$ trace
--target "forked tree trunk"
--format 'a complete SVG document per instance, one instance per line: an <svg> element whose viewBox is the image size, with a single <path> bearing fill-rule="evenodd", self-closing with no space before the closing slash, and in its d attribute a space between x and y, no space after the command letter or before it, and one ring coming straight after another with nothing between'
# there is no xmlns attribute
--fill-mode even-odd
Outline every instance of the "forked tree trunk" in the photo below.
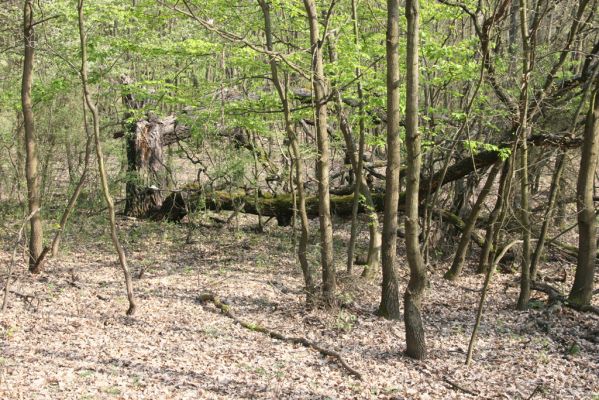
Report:
<svg viewBox="0 0 599 400"><path fill-rule="evenodd" d="M34 271L38 273L43 271L45 264L49 257L57 257L61 240L61 239L67 223L71 214L74 210L76 204L86 182L92 150L93 137L90 133L87 124L87 120L85 98L83 101L84 129L87 137L86 140L84 163L83 170L72 194L71 195L60 219L58 229L55 233L50 247L45 247L36 261Z"/></svg>
<svg viewBox="0 0 599 400"><path fill-rule="evenodd" d="M377 314L389 319L400 319L399 300L399 291L395 267L397 241L399 188L400 182L400 114L399 89L397 83L399 79L399 56L398 52L399 34L399 0L387 0L386 62L387 72L386 80L387 90L387 150L386 187L384 206L384 214L382 236L382 276L383 274L381 300Z"/></svg>
<svg viewBox="0 0 599 400"><path fill-rule="evenodd" d="M544 249L547 233L552 219L556 201L558 194L559 182L561 178L565 163L565 151L561 151L557 158L554 171L552 178L550 190L548 197L548 202L541 229L535 249L535 250L531 259L530 268L530 279L532 283L536 280L538 268Z"/></svg>
<svg viewBox="0 0 599 400"><path fill-rule="evenodd" d="M316 168L318 182L319 204L320 240L321 248L321 261L323 281L322 291L324 304L328 307L334 307L336 303L335 293L336 285L335 266L333 262L332 225L330 206L329 180L330 168L329 141L327 127L327 86L325 81L321 38L316 4L314 0L303 0L309 21L312 64L312 74L315 108L316 106L316 126L318 154Z"/></svg>
<svg viewBox="0 0 599 400"><path fill-rule="evenodd" d="M31 92L32 88L35 38L33 15L33 0L25 0L24 5L24 15L23 23L24 35L24 54L21 95L24 124L26 161L25 169L28 194L28 206L30 215L29 250L29 271L37 274L36 266L37 260L42 252L43 242L42 220L40 211L41 203L40 180L38 169L37 141L35 131Z"/></svg>
<svg viewBox="0 0 599 400"><path fill-rule="evenodd" d="M595 210L593 201L594 181L598 158L599 146L599 80L595 86L586 120L579 174L577 185L577 202L579 237L579 244L578 259L574 282L569 295L569 301L578 305L589 305L592 300L597 247L597 231Z"/></svg>

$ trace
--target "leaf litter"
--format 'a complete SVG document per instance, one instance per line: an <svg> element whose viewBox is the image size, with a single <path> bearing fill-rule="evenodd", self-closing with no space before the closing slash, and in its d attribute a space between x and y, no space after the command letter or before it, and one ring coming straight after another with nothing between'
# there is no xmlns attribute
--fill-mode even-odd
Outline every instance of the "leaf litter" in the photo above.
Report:
<svg viewBox="0 0 599 400"><path fill-rule="evenodd" d="M305 309L301 274L295 258L288 228L271 227L263 234L242 230L206 229L196 232L194 244L184 244L187 233L185 226L135 222L136 237L127 238L131 222L121 221L121 235L125 237L132 273L143 276L133 282L140 309L134 317L125 317L126 301L120 273L104 239L71 238L78 247L49 262L44 276L29 276L23 264L15 272L9 307L0 317L0 399L8 399L416 399L596 399L599 392L599 317L565 308L546 308L544 295L534 292L538 306L526 312L513 311L518 288L517 275L497 273L487 300L472 365L467 369L464 362L482 279L468 268L456 284L442 279L447 263L436 263L429 268L430 284L423 310L430 357L422 362L404 357L403 321L387 321L374 315L378 302L380 276L371 282L339 272L339 310ZM342 355L343 359L365 377L360 382L331 359L300 345L284 342L240 326L208 304L200 304L196 297L205 292L214 293L243 320L291 336L303 337ZM408 270L401 245L398 264L401 290L406 287ZM347 240L347 225L339 225L335 239L342 244ZM338 270L343 272L344 246L337 249ZM317 277L317 249L314 245L310 258ZM0 259L5 266L10 258L9 249L1 251ZM565 293L569 280L561 288Z"/></svg>

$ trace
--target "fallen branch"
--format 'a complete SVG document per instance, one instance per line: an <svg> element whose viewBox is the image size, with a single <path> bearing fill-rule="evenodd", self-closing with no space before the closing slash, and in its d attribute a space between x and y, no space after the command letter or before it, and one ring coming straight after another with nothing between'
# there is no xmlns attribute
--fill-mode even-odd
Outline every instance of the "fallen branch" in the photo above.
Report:
<svg viewBox="0 0 599 400"><path fill-rule="evenodd" d="M568 307L578 311L585 312L590 312L599 315L599 307L591 305L583 305L572 303L568 300L566 296L562 295L560 291L552 286L544 282L532 282L531 289L539 291L544 293L548 295L550 303L556 303L558 302Z"/></svg>
<svg viewBox="0 0 599 400"><path fill-rule="evenodd" d="M275 339L295 344L299 344L305 347L314 349L323 355L332 357L351 375L355 377L359 380L363 380L362 374L348 365L339 353L329 349L327 349L313 342L301 337L290 337L253 323L243 321L232 313L230 306L221 302L219 298L210 292L198 295L197 299L200 303L211 302L225 315L230 318L243 327L247 329L265 334Z"/></svg>
<svg viewBox="0 0 599 400"><path fill-rule="evenodd" d="M454 388L459 390L465 393L475 396L479 396L479 393L475 391L469 389L462 386L446 377L442 379L447 383Z"/></svg>

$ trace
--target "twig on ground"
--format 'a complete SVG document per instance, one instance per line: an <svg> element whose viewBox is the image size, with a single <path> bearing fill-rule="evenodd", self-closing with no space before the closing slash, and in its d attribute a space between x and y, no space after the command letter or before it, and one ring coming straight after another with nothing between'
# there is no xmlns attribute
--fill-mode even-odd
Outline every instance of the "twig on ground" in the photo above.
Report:
<svg viewBox="0 0 599 400"><path fill-rule="evenodd" d="M325 348L314 342L308 340L302 337L289 337L259 325L243 321L232 313L230 306L223 303L218 297L211 293L205 293L198 295L197 300L202 303L209 302L214 304L223 314L230 318L243 327L247 329L265 334L273 338L290 343L299 344L305 347L314 349L323 355L332 357L351 375L355 377L359 380L363 380L362 374L347 364L347 363L338 352Z"/></svg>

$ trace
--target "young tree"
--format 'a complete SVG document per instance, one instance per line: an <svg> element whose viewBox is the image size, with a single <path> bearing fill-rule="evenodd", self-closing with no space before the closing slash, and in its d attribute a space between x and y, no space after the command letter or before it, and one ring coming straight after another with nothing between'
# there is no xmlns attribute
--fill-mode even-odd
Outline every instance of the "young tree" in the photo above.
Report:
<svg viewBox="0 0 599 400"><path fill-rule="evenodd" d="M332 225L330 206L329 180L330 168L328 127L327 120L328 113L327 100L327 85L325 79L322 49L323 43L320 36L317 7L314 0L304 0L304 4L308 17L309 22L312 63L313 99L316 109L316 123L318 154L316 169L318 182L321 258L323 281L323 298L325 305L333 308L336 304L335 294L336 286L335 266L333 262Z"/></svg>
<svg viewBox="0 0 599 400"><path fill-rule="evenodd" d="M306 209L306 197L304 187L304 160L301 154L298 137L291 120L291 115L288 94L279 77L279 66L277 61L274 56L270 56L269 59L272 80L283 109L283 115L286 133L290 141L290 145L294 160L295 184L297 190L298 210L300 216L301 228L300 238L298 246L298 257L303 275L308 304L313 303L314 285L311 271L307 256L307 251L309 232L309 222ZM270 4L265 0L257 0L261 8L264 19L264 25L266 40L266 47L269 52L274 52L272 25L270 9Z"/></svg>
<svg viewBox="0 0 599 400"><path fill-rule="evenodd" d="M400 179L400 110L399 87L399 56L398 52L399 36L399 0L387 0L386 58L387 110L387 158L383 225L382 236L382 251L381 256L383 278L381 299L377 314L389 319L400 319L399 302L399 291L395 268L398 223L397 219Z"/></svg>
<svg viewBox="0 0 599 400"><path fill-rule="evenodd" d="M126 290L129 306L126 315L134 315L136 308L131 277L127 263L126 256L118 238L114 202L110 193L102 148L100 138L99 110L91 97L88 82L87 49L86 33L84 23L84 0L78 0L78 17L81 57L81 65L80 76L83 88L83 92L86 104L92 115L93 131L100 181L103 195L107 206L110 226L111 239L115 248L122 271L124 275ZM84 121L86 125L88 121Z"/></svg>

